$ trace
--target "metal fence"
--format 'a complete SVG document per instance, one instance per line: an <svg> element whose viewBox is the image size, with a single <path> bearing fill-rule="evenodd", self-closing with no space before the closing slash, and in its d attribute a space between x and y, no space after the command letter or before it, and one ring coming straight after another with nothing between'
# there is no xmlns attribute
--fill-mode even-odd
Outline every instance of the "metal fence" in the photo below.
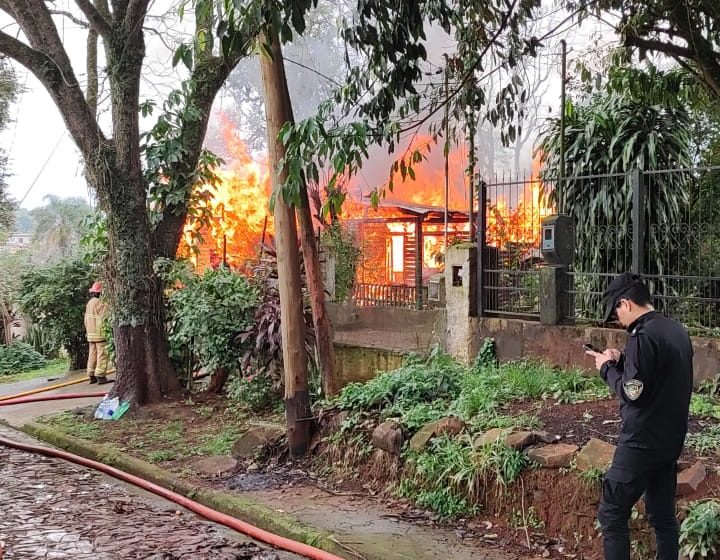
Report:
<svg viewBox="0 0 720 560"><path fill-rule="evenodd" d="M503 181L484 186L478 197L485 202L478 217L478 239L483 246L480 285L483 295L483 312L487 315L537 317L538 273L542 262L536 252L540 241L516 225L521 219L538 230L543 215L559 212L573 216L575 224L575 256L569 270L571 288L567 292L567 318L574 321L600 322L602 314L601 294L616 274L629 270L643 274L650 284L656 307L683 322L694 332L720 335L720 167L579 176L569 175L563 182L544 180L538 198L536 181ZM502 237L498 223L511 225ZM512 239L513 227L523 235Z"/></svg>

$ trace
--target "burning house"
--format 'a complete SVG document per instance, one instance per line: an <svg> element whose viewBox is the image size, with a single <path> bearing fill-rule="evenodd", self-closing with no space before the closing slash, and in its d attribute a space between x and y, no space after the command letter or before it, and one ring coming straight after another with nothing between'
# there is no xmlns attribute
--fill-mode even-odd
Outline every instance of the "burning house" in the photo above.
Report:
<svg viewBox="0 0 720 560"><path fill-rule="evenodd" d="M438 282L444 269L445 246L470 239L471 221L476 219L477 207L470 217L463 153L458 150L448 155L451 172L447 201L445 195L445 176L442 154L435 154L415 167L414 179L396 180L393 191L374 209L356 186L348 186L349 195L341 216L344 226L353 233L361 254L357 268L353 298L355 305L380 305L415 307L428 305L428 287ZM269 169L265 163L254 160L230 127L226 127L225 140L228 164L217 172L219 183L200 194L210 219L204 222L188 220L180 255L189 257L199 271L225 262L234 268L242 270L259 259L263 242L270 244L273 232L273 222L268 203L271 192ZM516 182L510 191L507 184L487 187L485 243L492 256L486 275L490 285L503 283L502 270L506 262L531 264L539 258L539 226L541 218L550 213L541 203L539 180L532 178ZM445 204L449 207L446 221Z"/></svg>

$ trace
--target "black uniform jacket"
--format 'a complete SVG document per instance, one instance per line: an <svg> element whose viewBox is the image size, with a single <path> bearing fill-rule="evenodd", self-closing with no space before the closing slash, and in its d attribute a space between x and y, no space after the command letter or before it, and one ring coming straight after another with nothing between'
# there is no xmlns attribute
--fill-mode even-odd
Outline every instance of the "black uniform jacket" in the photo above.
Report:
<svg viewBox="0 0 720 560"><path fill-rule="evenodd" d="M607 362L601 369L601 376L620 401L620 414L622 422L613 468L633 469L646 469L677 459L682 451L687 430L689 406L693 383L693 351L689 335L682 325L654 310L642 316L628 328L629 336L624 352L620 360Z"/></svg>

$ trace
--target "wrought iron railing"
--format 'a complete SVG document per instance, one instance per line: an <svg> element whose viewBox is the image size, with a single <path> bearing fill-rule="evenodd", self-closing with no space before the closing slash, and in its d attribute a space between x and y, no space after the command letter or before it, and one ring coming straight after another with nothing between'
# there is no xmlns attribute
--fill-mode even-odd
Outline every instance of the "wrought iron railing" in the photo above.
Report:
<svg viewBox="0 0 720 560"><path fill-rule="evenodd" d="M574 321L600 322L602 315L602 292L615 275L630 270L640 273L648 280L656 307L681 321L694 333L720 335L720 181L720 167L701 168L575 176L570 168L564 182L544 180L542 190L546 196L554 191L549 203L538 202L542 206L554 206L556 197L560 199L563 212L573 216L576 225L574 261L569 268L570 286L566 293L566 319ZM497 218L494 223L487 223L481 282L483 309L486 314L534 316L536 268L542 261L532 256L532 249L538 249L534 239L525 238L515 244L498 237ZM485 186L486 218L492 221L492 209L505 200L505 216L513 216L519 205L528 201L527 191L536 183L527 180L500 182Z"/></svg>
<svg viewBox="0 0 720 560"><path fill-rule="evenodd" d="M353 289L353 304L359 307L384 307L407 308L414 309L427 307L427 287L423 287L419 294L415 286L372 284L356 283Z"/></svg>

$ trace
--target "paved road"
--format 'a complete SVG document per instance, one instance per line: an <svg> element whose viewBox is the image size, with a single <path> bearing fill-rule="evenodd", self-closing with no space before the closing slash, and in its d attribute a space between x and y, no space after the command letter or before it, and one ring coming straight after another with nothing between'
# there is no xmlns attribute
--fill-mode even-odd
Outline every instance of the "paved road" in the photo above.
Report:
<svg viewBox="0 0 720 560"><path fill-rule="evenodd" d="M193 514L157 497L141 492L98 473L67 462L0 447L0 543L4 543L4 555L0 553L2 560L68 559L87 560L145 559L150 560L298 560L299 556L274 550L249 540L243 536L202 520ZM24 435L2 427L0 436L11 439L28 441Z"/></svg>
<svg viewBox="0 0 720 560"><path fill-rule="evenodd" d="M14 426L20 426L41 416L92 405L97 405L101 400L100 396L80 399L48 401L22 405L0 406L0 419ZM73 380L80 379L82 383L50 391L42 394L47 395L67 393L81 393L98 392L113 386L105 385L100 388L96 385L90 385L85 381L86 375L81 371L66 374L11 383L0 384L0 396L14 395L21 392Z"/></svg>

